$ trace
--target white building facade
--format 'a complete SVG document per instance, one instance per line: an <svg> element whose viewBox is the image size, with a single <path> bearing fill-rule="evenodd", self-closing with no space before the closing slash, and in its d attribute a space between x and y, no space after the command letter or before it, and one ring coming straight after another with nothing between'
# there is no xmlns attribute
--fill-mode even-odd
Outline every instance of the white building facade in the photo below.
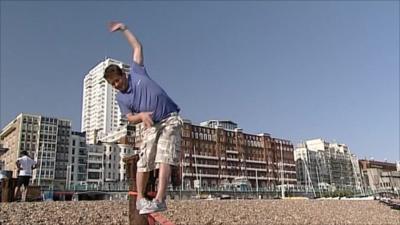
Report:
<svg viewBox="0 0 400 225"><path fill-rule="evenodd" d="M128 190L128 184L126 172L126 165L123 158L138 152L134 150L135 126L133 125L126 124L109 133L105 136L97 140L97 144L87 144L87 152L88 156L87 161L87 182L86 184L88 189L115 190Z"/></svg>
<svg viewBox="0 0 400 225"><path fill-rule="evenodd" d="M361 175L357 157L351 153L347 146L343 144L331 143L325 141L321 139L312 139L299 144L295 149L294 153L294 157L296 164L296 168L298 183L314 189L329 191L342 190L349 190L362 191L362 186Z"/></svg>
<svg viewBox="0 0 400 225"><path fill-rule="evenodd" d="M88 189L98 189L102 187L104 178L104 156L105 148L103 145L87 144L88 157L87 162L87 178L86 182Z"/></svg>
<svg viewBox="0 0 400 225"><path fill-rule="evenodd" d="M12 121L3 128L0 133L0 140L2 145L9 149L0 158L4 163L4 169L13 171L13 176L17 177L17 169L15 163L17 158L21 156L21 151L27 151L30 156L38 163L37 169L33 170L32 178L31 182L40 186L44 189L50 189L61 190L65 188L68 161L69 143L71 135L71 122L68 120L38 115L33 115L21 113Z"/></svg>
<svg viewBox="0 0 400 225"><path fill-rule="evenodd" d="M88 154L86 144L85 132L78 132L72 131L71 135L70 144L70 149L68 157L67 175L66 180L66 189L79 189L86 186L87 172L87 162Z"/></svg>
<svg viewBox="0 0 400 225"><path fill-rule="evenodd" d="M104 154L104 171L103 188L111 190L123 190L128 188L128 185L126 173L126 165L124 161L123 162L124 157L132 155L138 151L134 149L135 143L134 143L136 132L135 132L137 126L129 124L125 124L102 138L98 141L105 147Z"/></svg>

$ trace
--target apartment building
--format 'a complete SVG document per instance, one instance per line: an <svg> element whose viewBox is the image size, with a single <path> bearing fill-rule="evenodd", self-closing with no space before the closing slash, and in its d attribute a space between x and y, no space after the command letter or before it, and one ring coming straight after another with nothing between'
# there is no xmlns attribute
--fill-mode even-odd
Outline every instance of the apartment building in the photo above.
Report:
<svg viewBox="0 0 400 225"><path fill-rule="evenodd" d="M2 145L9 150L0 156L0 160L4 161L4 169L13 171L13 176L17 177L17 168L15 164L17 158L20 157L20 152L26 150L31 157L38 163L38 168L33 171L32 182L33 183L43 186L43 188L62 189L65 187L66 174L68 161L69 142L71 133L71 121L57 118L21 113L1 130L0 135L0 140Z"/></svg>
<svg viewBox="0 0 400 225"><path fill-rule="evenodd" d="M71 135L70 144L70 150L68 155L67 178L66 177L67 186L66 184L67 189L72 189L81 188L86 185L87 173L87 165L88 153L86 145L86 137L85 139L86 134L83 132L72 131Z"/></svg>
<svg viewBox="0 0 400 225"><path fill-rule="evenodd" d="M106 67L112 64L119 65L125 72L129 72L129 65L114 59L108 58L100 62L89 71L85 76L83 84L82 118L81 131L86 133L86 141L90 144L95 144L94 141L97 138L101 138L110 132L116 130L120 125L122 118L116 99L117 90L112 88L103 77L104 71Z"/></svg>
<svg viewBox="0 0 400 225"><path fill-rule="evenodd" d="M114 190L124 190L128 188L128 185L126 173L126 166L123 160L124 157L134 154L135 150L134 148L135 142L135 125L126 124L119 127L101 138L95 140L97 144L87 144L88 153L87 168L87 183L88 187L93 189Z"/></svg>
<svg viewBox="0 0 400 225"><path fill-rule="evenodd" d="M316 150L307 148L306 143L301 143L296 146L294 153L294 158L296 162L296 168L298 183L299 185L303 185L306 187L311 187L320 189L324 190L329 188L330 184L329 161L326 157L325 150L329 149L328 143L324 143L324 147Z"/></svg>
<svg viewBox="0 0 400 225"><path fill-rule="evenodd" d="M88 144L86 145L88 154L87 163L87 178L86 183L88 188L90 189L94 189L101 188L103 184L104 176L103 178L104 172L103 174L104 168L104 158L105 146L104 146L100 144Z"/></svg>
<svg viewBox="0 0 400 225"><path fill-rule="evenodd" d="M311 187L315 189L328 190L333 191L338 189L341 190L361 190L361 174L360 174L356 156L352 154L345 144L330 143L322 139L313 139L297 145L294 152L296 164L298 183L307 187Z"/></svg>
<svg viewBox="0 0 400 225"><path fill-rule="evenodd" d="M125 124L102 138L98 142L105 146L104 159L104 177L103 184L104 188L116 190L121 189L128 189L128 184L126 172L126 166L123 160L124 157L137 153L136 149L134 148L135 144L135 134L136 126L129 124Z"/></svg>
<svg viewBox="0 0 400 225"><path fill-rule="evenodd" d="M66 187L67 172L69 149L70 149L71 129L71 122L68 120L64 120L52 118L48 118L44 117L42 120L43 130L43 138L47 137L46 136L46 126L48 126L49 131L48 135L51 135L50 131L51 127L53 127L53 131L56 135L56 140L55 145L56 145L54 175L54 181L53 188L57 190L64 190ZM43 163L40 165L44 168L42 170L39 166L39 171L41 171L45 168L46 162L45 158L46 154L45 150L41 158L44 160L37 160ZM46 144L44 141L43 145L43 149L46 150ZM49 148L51 141L49 138L47 144ZM47 156L49 156L51 152L47 152ZM46 176L45 172L42 176ZM38 147L41 147L40 143ZM53 151L50 148L49 151ZM51 170L47 171L51 173ZM49 163L46 164L49 165Z"/></svg>

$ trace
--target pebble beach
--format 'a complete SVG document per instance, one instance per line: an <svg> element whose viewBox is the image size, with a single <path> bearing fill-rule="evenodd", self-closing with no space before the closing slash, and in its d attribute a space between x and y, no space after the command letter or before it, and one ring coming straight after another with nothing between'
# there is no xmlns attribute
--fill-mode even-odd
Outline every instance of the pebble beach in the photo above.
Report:
<svg viewBox="0 0 400 225"><path fill-rule="evenodd" d="M167 219L177 225L279 225L314 225L325 224L340 225L344 224L373 225L377 224L386 225L400 225L400 210L396 210L376 201L330 200L168 200L168 210L162 213ZM0 203L0 225L21 225L38 224L42 225L59 224L111 225L128 225L128 200L122 201L80 201L26 202Z"/></svg>

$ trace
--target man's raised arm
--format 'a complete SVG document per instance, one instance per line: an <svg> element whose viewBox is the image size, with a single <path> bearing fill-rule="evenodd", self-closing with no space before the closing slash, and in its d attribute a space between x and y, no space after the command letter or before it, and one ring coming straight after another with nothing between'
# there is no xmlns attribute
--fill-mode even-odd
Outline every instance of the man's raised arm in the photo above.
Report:
<svg viewBox="0 0 400 225"><path fill-rule="evenodd" d="M128 30L128 27L124 24L120 22L110 22L109 27L109 31L112 32L121 31L124 35L128 41L133 50L133 61L139 65L143 65L143 51L141 43L138 40L132 32Z"/></svg>

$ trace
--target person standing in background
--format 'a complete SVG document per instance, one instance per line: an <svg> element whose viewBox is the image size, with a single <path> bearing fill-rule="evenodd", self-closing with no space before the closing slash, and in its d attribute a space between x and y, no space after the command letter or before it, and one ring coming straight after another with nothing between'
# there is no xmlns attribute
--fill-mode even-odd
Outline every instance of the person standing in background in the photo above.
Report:
<svg viewBox="0 0 400 225"><path fill-rule="evenodd" d="M19 173L18 172L18 177L17 186L14 193L14 199L17 199L18 195L18 193L20 193L22 185L24 186L22 190L22 196L20 200L25 201L27 190L32 174L32 170L36 168L37 164L33 159L29 157L27 151L22 151L21 153L21 157L17 159L16 163Z"/></svg>

